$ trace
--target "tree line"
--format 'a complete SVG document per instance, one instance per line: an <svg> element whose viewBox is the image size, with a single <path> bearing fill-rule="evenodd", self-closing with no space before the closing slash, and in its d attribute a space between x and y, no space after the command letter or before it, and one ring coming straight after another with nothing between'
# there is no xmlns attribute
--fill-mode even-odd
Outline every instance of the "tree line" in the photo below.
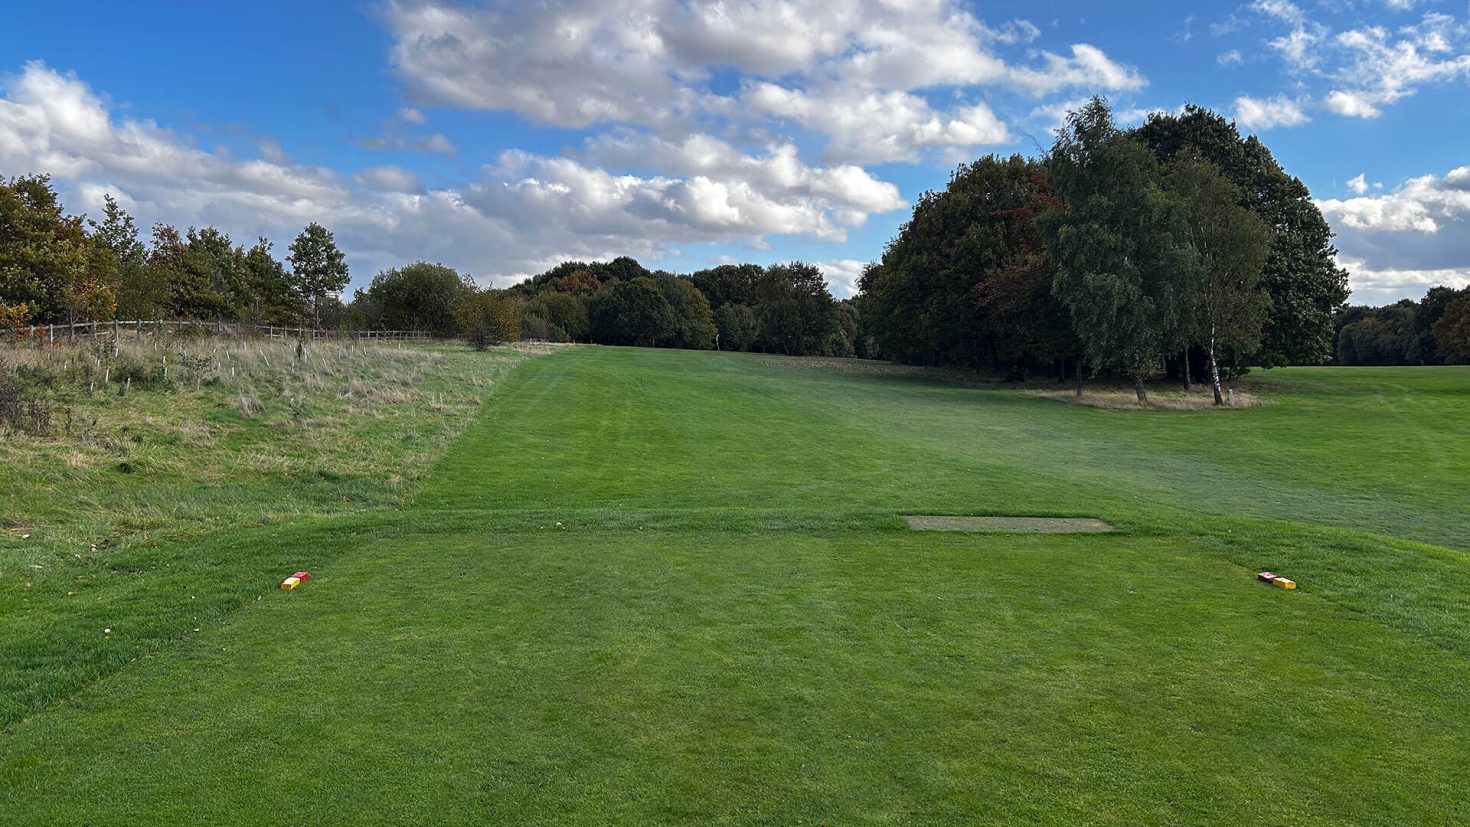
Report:
<svg viewBox="0 0 1470 827"><path fill-rule="evenodd" d="M1419 302L1406 299L1384 307L1349 306L1338 316L1334 344L1335 362L1342 365L1415 365L1470 364L1470 287L1458 290L1443 286L1433 287Z"/></svg>
<svg viewBox="0 0 1470 827"><path fill-rule="evenodd" d="M384 270L344 303L341 296L349 281L349 268L329 229L312 222L293 240L283 261L275 257L271 241L262 237L247 249L216 227L179 229L158 223L145 243L133 217L109 194L99 219L68 214L47 175L0 179L0 328L115 319L179 318L335 328L422 330L444 337L464 335L479 346L521 339L700 349L759 350L789 354L848 356L870 354L859 335L854 306L834 299L817 267L802 263L725 265L685 275L649 270L627 256L604 262L566 262L506 290L479 289L471 278L445 265L421 261Z"/></svg>
<svg viewBox="0 0 1470 827"><path fill-rule="evenodd" d="M308 224L290 244L284 263L273 255L271 242L263 236L248 248L234 243L226 233L213 227L180 231L169 224L156 224L146 245L133 218L108 194L99 220L67 214L48 176L32 175L0 180L0 328L35 323L66 323L98 320L172 318L247 321L262 324L324 323L339 319L343 309L338 296L348 283L348 267L330 232L317 223Z"/></svg>
<svg viewBox="0 0 1470 827"><path fill-rule="evenodd" d="M854 305L833 298L818 267L799 262L763 266L751 264L724 265L685 275L648 269L629 256L605 261L568 261L503 290L476 290L472 280L443 265L420 262L380 272L365 289L359 289L344 310L348 327L428 330L440 336L466 335L476 346L520 339L688 349L755 350L796 355L869 355L859 333Z"/></svg>
<svg viewBox="0 0 1470 827"><path fill-rule="evenodd" d="M646 268L631 258L563 263L503 290L479 289L471 278L441 264L420 261L380 272L344 304L349 269L329 230L314 222L302 230L279 261L268 238L244 248L214 226L184 231L157 223L145 245L132 217L109 195L99 220L67 214L46 175L0 180L0 328L37 323L166 317L357 329L411 329L467 338L478 347L516 339L879 358L1001 372L1014 378L1048 372L1077 381L1101 374L1127 378L1146 400L1145 380L1160 375L1208 378L1219 403L1222 379L1254 367L1299 363L1424 364L1470 361L1470 292L1436 288L1419 303L1344 309L1348 274L1337 266L1330 229L1303 184L1282 169L1265 146L1217 113L1191 105L1178 114L1155 114L1134 130L1119 129L1105 100L1095 98L1070 116L1044 158L989 156L957 167L944 191L926 192L879 260L866 267L856 298L838 301L817 267L803 263L721 265L684 275Z"/></svg>
<svg viewBox="0 0 1470 827"><path fill-rule="evenodd" d="M922 195L911 219L863 276L858 304L879 349L903 361L1002 371L1014 377L1045 371L1073 374L1080 390L1084 374L1107 373L1132 380L1140 400L1146 399L1145 380L1161 374L1208 376L1220 401L1220 374L1239 373L1249 366L1323 362L1332 357L1335 319L1347 296L1346 272L1336 265L1330 230L1302 182L1284 172L1257 137L1241 137L1234 124L1218 114L1193 105L1177 114L1155 114L1137 129L1119 129L1106 102L1096 98L1069 116L1050 151L1041 159L987 157L958 167L945 190Z"/></svg>

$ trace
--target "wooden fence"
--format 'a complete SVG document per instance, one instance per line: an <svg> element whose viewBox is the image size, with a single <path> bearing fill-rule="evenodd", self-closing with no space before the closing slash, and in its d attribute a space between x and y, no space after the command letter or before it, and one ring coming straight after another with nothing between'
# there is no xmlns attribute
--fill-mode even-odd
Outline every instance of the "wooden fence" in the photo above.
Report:
<svg viewBox="0 0 1470 827"><path fill-rule="evenodd" d="M41 325L0 330L0 337L22 338L34 342L52 343L59 339L70 340L85 337L108 336L116 339L128 331L138 336L155 335L182 329L201 335L260 336L275 338L318 340L406 341L431 339L426 331L326 330L311 328L237 323L176 320L114 320Z"/></svg>

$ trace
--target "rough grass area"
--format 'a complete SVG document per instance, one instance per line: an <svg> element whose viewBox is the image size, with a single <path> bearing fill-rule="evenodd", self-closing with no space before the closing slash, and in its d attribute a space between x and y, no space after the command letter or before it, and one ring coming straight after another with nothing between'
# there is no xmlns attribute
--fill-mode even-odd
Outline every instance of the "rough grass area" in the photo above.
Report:
<svg viewBox="0 0 1470 827"><path fill-rule="evenodd" d="M905 515L904 520L911 529L925 531L971 532L980 533L1055 534L1066 533L1101 533L1115 530L1111 526L1099 520L1087 518L957 516L934 515Z"/></svg>
<svg viewBox="0 0 1470 827"><path fill-rule="evenodd" d="M210 615L237 606L239 582L229 578L242 557L264 552L250 537L310 518L399 507L509 371L542 348L507 348L479 355L461 347L309 345L299 359L294 341L150 338L45 347L0 349L6 369L52 403L51 428L44 434L10 431L0 434L0 611L9 621L0 632L0 723L36 709ZM97 651L96 642L126 635L132 644ZM198 375L179 366L196 363Z"/></svg>
<svg viewBox="0 0 1470 827"><path fill-rule="evenodd" d="M1287 370L1251 378L1275 403L1226 415L1192 410L1122 411L1058 404L1025 393L852 363L806 364L749 355L582 347L519 363L401 507L209 535L149 552L108 590L34 602L5 587L0 694L20 711L0 729L0 814L14 824L200 822L594 824L1470 824L1470 522L1470 369ZM1118 529L1101 535L913 532L897 514L1093 515ZM1290 594L1255 581L1267 568L1300 583ZM314 576L294 593L273 588L296 567Z"/></svg>
<svg viewBox="0 0 1470 827"><path fill-rule="evenodd" d="M483 357L455 347L385 346L325 343L310 344L298 360L294 341L164 337L125 338L115 347L109 338L48 348L0 347L0 364L51 400L51 427L46 435L10 431L0 436L0 490L4 491L0 536L0 575L15 574L15 565L43 562L42 557L120 548L135 542L167 542L229 527L270 523L295 516L382 507L397 503L468 421L504 374L531 352L530 348L503 349Z"/></svg>

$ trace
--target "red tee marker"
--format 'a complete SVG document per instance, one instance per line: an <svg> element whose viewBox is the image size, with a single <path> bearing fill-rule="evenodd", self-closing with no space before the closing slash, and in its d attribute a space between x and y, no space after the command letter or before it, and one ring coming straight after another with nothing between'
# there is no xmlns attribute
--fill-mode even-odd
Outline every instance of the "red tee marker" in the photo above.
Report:
<svg viewBox="0 0 1470 827"><path fill-rule="evenodd" d="M1270 584L1278 577L1273 572L1266 571L1258 574L1257 576L1260 581Z"/></svg>

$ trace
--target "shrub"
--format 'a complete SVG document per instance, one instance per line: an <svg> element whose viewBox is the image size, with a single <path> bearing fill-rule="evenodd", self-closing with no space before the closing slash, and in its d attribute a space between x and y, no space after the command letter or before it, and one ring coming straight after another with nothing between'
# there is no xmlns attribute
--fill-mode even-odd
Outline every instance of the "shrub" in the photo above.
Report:
<svg viewBox="0 0 1470 827"><path fill-rule="evenodd" d="M49 432L51 415L50 403L46 397L32 393L26 383L0 363L0 428L43 435Z"/></svg>
<svg viewBox="0 0 1470 827"><path fill-rule="evenodd" d="M483 350L493 345L518 340L521 334L519 314L513 302L501 293L487 290L469 295L460 301L456 307L456 315L470 345L477 350Z"/></svg>

